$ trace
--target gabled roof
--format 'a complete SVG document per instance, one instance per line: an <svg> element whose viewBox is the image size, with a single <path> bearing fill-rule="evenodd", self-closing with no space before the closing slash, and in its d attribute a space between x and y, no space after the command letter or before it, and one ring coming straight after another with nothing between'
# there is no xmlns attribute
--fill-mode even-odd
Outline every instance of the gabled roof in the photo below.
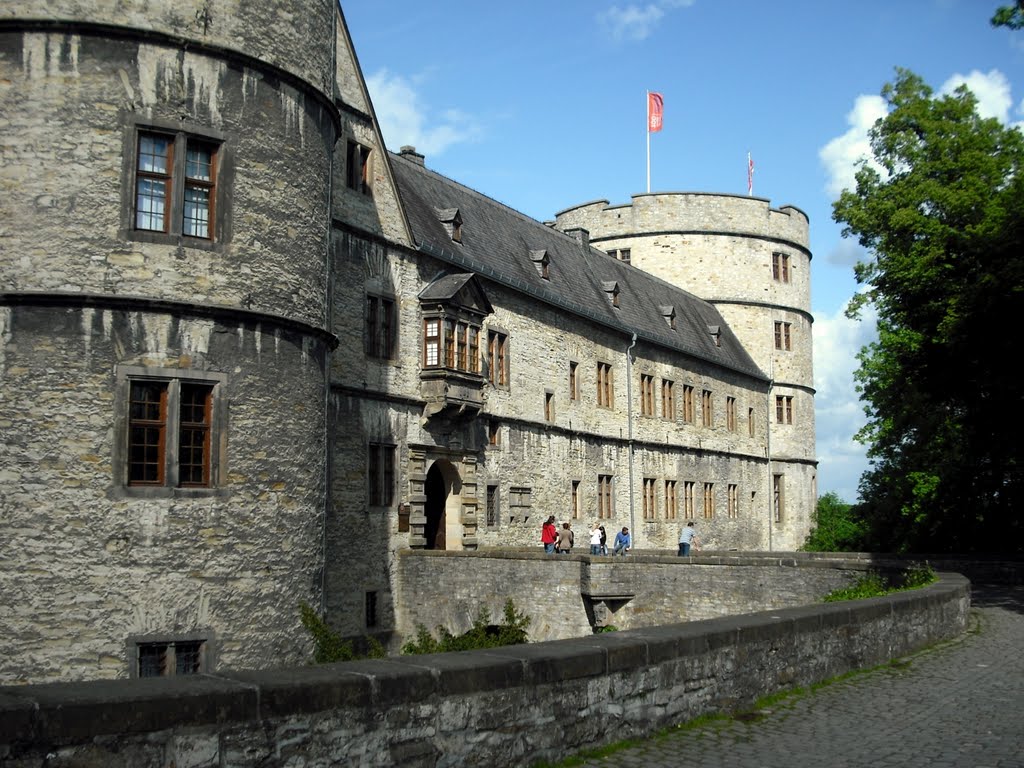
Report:
<svg viewBox="0 0 1024 768"><path fill-rule="evenodd" d="M739 342L715 306L629 264L613 259L607 254L426 168L423 164L391 152L396 183L418 250L455 266L458 272L472 271L481 277L527 294L576 315L655 344L763 380L768 379ZM461 243L454 243L438 216L437 209L458 209L463 222ZM545 280L537 271L533 257L537 251L545 251L550 259L549 279ZM613 306L604 290L609 282L619 285L619 307ZM667 324L662 309L669 306L675 309L676 321L674 330ZM709 325L721 328L719 347L709 332Z"/></svg>
<svg viewBox="0 0 1024 768"><path fill-rule="evenodd" d="M494 311L485 292L480 285L474 273L460 273L458 274L443 274L434 280L421 290L418 298L423 303L454 303L464 308L474 310L483 315L488 315Z"/></svg>

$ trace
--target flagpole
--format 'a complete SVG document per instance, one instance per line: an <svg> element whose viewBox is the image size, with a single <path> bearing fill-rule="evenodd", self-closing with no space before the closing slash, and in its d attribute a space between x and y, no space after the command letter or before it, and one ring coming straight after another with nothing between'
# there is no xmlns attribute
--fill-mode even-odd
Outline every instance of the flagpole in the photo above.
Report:
<svg viewBox="0 0 1024 768"><path fill-rule="evenodd" d="M647 90L645 100L645 126L647 153L646 161L647 181L647 193L650 193L650 117L649 113L650 105L650 92Z"/></svg>

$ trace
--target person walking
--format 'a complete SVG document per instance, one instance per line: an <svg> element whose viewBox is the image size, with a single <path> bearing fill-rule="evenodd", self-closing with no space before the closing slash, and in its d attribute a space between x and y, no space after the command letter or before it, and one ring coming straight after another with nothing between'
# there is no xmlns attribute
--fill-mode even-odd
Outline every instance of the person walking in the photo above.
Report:
<svg viewBox="0 0 1024 768"><path fill-rule="evenodd" d="M678 556L689 556L691 548L695 551L699 551L698 540L696 533L695 523L691 520L681 531L678 544Z"/></svg>
<svg viewBox="0 0 1024 768"><path fill-rule="evenodd" d="M617 534L614 542L613 555L620 555L625 556L629 551L631 547L631 538L628 527L623 527L621 531Z"/></svg>
<svg viewBox="0 0 1024 768"><path fill-rule="evenodd" d="M552 514L543 525L541 539L546 554L553 554L555 551L555 545L558 537L558 533L555 524L555 518Z"/></svg>

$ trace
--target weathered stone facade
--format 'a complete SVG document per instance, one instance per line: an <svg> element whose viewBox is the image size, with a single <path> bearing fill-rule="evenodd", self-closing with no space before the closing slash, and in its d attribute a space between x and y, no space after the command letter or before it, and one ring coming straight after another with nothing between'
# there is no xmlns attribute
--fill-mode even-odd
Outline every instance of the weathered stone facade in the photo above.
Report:
<svg viewBox="0 0 1024 768"><path fill-rule="evenodd" d="M150 651L173 668L182 648L199 649L198 669L259 668L303 661L310 649L297 606L309 602L346 636L375 634L396 645L413 615L398 555L404 550L539 546L540 524L550 515L573 524L580 550L598 519L610 535L628 525L640 549L674 549L680 526L695 517L706 549L793 549L804 540L816 498L807 219L796 208L771 209L765 200L708 195L639 195L630 207L581 206L545 226L432 172L412 149L387 153L341 13L327 0L114 3L107 0L15 0L0 7L0 520L0 639L10 651L0 662L0 682L133 677ZM480 594L517 596L514 583L495 584L481 571ZM786 322L792 348L773 349L773 322ZM792 396L793 423L777 424L775 401ZM790 278L772 280L775 253L786 253ZM629 247L630 265L603 252Z"/></svg>

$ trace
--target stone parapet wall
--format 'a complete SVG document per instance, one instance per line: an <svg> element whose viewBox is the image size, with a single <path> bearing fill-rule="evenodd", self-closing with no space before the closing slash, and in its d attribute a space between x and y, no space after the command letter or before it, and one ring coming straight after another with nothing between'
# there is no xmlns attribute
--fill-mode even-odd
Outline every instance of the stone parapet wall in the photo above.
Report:
<svg viewBox="0 0 1024 768"><path fill-rule="evenodd" d="M964 632L970 605L969 581L959 575L943 574L936 585L872 600L824 604L499 649L189 678L84 683L0 688L0 767L27 768L52 763L117 767L241 768L312 764L401 766L524 765L631 737L639 737L704 714L740 709L767 694L825 680L855 669L877 665Z"/></svg>

